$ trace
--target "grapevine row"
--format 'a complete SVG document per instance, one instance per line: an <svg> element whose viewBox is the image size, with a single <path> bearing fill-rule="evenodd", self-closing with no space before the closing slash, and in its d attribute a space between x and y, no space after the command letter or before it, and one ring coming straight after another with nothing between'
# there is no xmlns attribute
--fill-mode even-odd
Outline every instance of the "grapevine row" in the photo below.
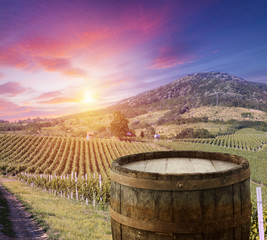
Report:
<svg viewBox="0 0 267 240"><path fill-rule="evenodd" d="M24 171L28 173L37 174L47 174L66 175L72 172L76 172L78 176L91 175L100 173L104 178L109 176L109 169L113 160L122 156L142 152L153 151L157 150L149 144L134 142L124 142L116 140L104 139L92 139L88 140L85 138L72 138L39 136L23 135L0 135L0 160L1 168L5 170L16 172Z"/></svg>

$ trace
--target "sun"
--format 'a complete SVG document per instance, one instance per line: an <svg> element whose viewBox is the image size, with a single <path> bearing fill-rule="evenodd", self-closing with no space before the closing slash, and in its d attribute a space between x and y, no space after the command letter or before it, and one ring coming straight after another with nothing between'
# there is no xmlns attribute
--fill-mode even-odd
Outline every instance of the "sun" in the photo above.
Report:
<svg viewBox="0 0 267 240"><path fill-rule="evenodd" d="M84 96L82 100L83 103L91 103L95 101L94 97L92 95L89 91L86 91L84 94Z"/></svg>

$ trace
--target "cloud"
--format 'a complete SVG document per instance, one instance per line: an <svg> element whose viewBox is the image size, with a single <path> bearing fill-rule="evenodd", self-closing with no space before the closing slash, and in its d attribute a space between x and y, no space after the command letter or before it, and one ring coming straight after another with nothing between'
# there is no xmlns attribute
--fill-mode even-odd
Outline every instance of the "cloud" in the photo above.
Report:
<svg viewBox="0 0 267 240"><path fill-rule="evenodd" d="M80 100L75 98L69 97L56 97L48 100L42 101L39 103L44 104L57 104L66 103L75 102L79 102Z"/></svg>
<svg viewBox="0 0 267 240"><path fill-rule="evenodd" d="M28 89L25 88L21 86L21 84L17 82L7 82L9 83L5 83L1 85L0 86L0 95L7 95L12 96L12 97L22 93L28 90Z"/></svg>
<svg viewBox="0 0 267 240"><path fill-rule="evenodd" d="M29 114L33 109L32 107L24 106L18 106L18 105L6 100L0 98L0 119L14 120L15 116L24 116L25 114Z"/></svg>
<svg viewBox="0 0 267 240"><path fill-rule="evenodd" d="M186 45L172 46L162 47L159 52L157 57L153 60L151 64L148 68L151 69L161 69L170 68L174 67L178 65L182 65L187 63L191 63L198 60L200 58L194 53L194 49L192 49L192 51L188 44L184 44Z"/></svg>
<svg viewBox="0 0 267 240"><path fill-rule="evenodd" d="M85 77L86 73L83 69L77 68L72 65L71 58L68 53L69 52L63 48L64 44L60 45L59 44L51 45L49 49L49 44L43 49L41 43L39 48L31 46L31 42L25 43L26 47L20 42L10 44L4 47L0 47L0 65L12 67L29 71L34 71L38 70L43 69L50 72L59 72L65 75L72 77Z"/></svg>
<svg viewBox="0 0 267 240"><path fill-rule="evenodd" d="M0 65L5 66L9 66L19 68L26 68L29 64L29 60L25 59L27 58L20 54L19 54L13 46L8 46L4 47L0 47Z"/></svg>
<svg viewBox="0 0 267 240"><path fill-rule="evenodd" d="M0 80L4 78L6 76L0 72Z"/></svg>
<svg viewBox="0 0 267 240"><path fill-rule="evenodd" d="M47 92L42 94L35 99L39 100L53 98L62 94L62 92L60 91L53 91L51 92Z"/></svg>
<svg viewBox="0 0 267 240"><path fill-rule="evenodd" d="M106 89L117 87L128 82L128 81L132 79L130 78L126 78L124 79L112 81L107 81L101 84L102 89L103 88L108 88Z"/></svg>
<svg viewBox="0 0 267 240"><path fill-rule="evenodd" d="M16 106L17 108L17 105L9 101L3 100L5 99L0 99L0 109L2 114L4 110L10 110L15 108Z"/></svg>
<svg viewBox="0 0 267 240"><path fill-rule="evenodd" d="M145 5L137 3L118 3L118 6L109 3L104 9L101 4L89 4L80 2L76 4L65 4L63 9L61 5L57 3L52 8L44 3L42 7L38 4L25 5L21 3L25 12L24 14L16 15L11 14L11 11L7 11L12 31L6 30L9 34L14 33L12 38L5 37L5 41L0 46L0 65L16 68L31 72L41 71L54 72L60 73L71 78L83 78L88 77L86 70L88 66L93 67L97 64L103 64L105 60L109 61L114 59L113 63L117 61L120 54L127 53L135 47L145 42L149 42L154 36L159 35L169 17L168 16L169 7L166 4L159 6L148 4ZM39 12L39 8L49 10ZM81 65L74 65L78 61ZM33 23L30 19L34 19Z"/></svg>
<svg viewBox="0 0 267 240"><path fill-rule="evenodd" d="M154 69L163 69L175 67L175 66L193 62L196 61L197 58L193 56L185 56L181 57L175 56L162 56L153 60L153 63L147 68Z"/></svg>
<svg viewBox="0 0 267 240"><path fill-rule="evenodd" d="M60 72L66 75L67 75L75 77L84 77L86 76L86 72L83 70L78 68L74 68L71 63L69 59L65 58L40 58L39 61L39 65L45 69L47 71L56 72Z"/></svg>
<svg viewBox="0 0 267 240"><path fill-rule="evenodd" d="M59 104L64 103L77 102L79 101L79 97L77 97L77 90L74 88L73 88L69 87L71 88L67 88L64 90L60 90L56 91L46 92L42 94L35 98L40 104Z"/></svg>
<svg viewBox="0 0 267 240"><path fill-rule="evenodd" d="M80 103L83 99L85 96L85 92L89 92L93 93L90 89L92 90L92 87L85 84L79 85L75 84L64 89L58 90L56 91L46 92L42 94L35 98L39 104L48 104L53 105L65 103ZM94 96L95 98L97 94L94 92Z"/></svg>
<svg viewBox="0 0 267 240"><path fill-rule="evenodd" d="M47 108L42 106L35 107L25 106L20 106L4 99L0 99L0 119L12 121L29 118L36 117L57 117L61 115L66 114L66 112L69 112L69 114L75 112L76 109L77 112L77 108L73 109L73 107L64 107L60 106L60 108L55 107L55 108L51 107Z"/></svg>
<svg viewBox="0 0 267 240"><path fill-rule="evenodd" d="M117 71L119 72L114 72L106 75L99 79L99 81L94 86L101 89L105 88L108 89L117 87L121 85L124 85L131 82L133 79L130 77L128 72L126 73L122 71Z"/></svg>
<svg viewBox="0 0 267 240"><path fill-rule="evenodd" d="M29 38L26 38L19 41L15 44L15 48L18 53L22 55L27 55L33 57L54 57L56 58L69 56L72 51L74 47L73 43L64 39L56 38L58 39L53 39L46 37L42 37L33 35Z"/></svg>

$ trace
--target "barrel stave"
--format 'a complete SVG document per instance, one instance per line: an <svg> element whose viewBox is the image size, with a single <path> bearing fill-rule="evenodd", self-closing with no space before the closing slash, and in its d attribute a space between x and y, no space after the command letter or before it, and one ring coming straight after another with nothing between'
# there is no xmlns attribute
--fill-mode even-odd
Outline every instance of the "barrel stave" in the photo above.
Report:
<svg viewBox="0 0 267 240"><path fill-rule="evenodd" d="M133 188L125 186L121 186L121 214L125 216L130 217L137 220L142 220L150 222L171 222L172 220L170 212L171 212L171 196L170 198L171 193L168 191L156 191L144 189Z"/></svg>
<svg viewBox="0 0 267 240"><path fill-rule="evenodd" d="M190 223L200 223L201 225L202 219L202 211L201 200L200 202L201 195L200 191L178 191L176 192L172 192L172 202L173 218L173 222L178 223L189 223L187 229L184 229L184 231L191 231L190 227Z"/></svg>
<svg viewBox="0 0 267 240"><path fill-rule="evenodd" d="M167 233L161 233L146 231L129 227L125 225L122 225L122 238L121 240L160 240L173 240L173 234Z"/></svg>

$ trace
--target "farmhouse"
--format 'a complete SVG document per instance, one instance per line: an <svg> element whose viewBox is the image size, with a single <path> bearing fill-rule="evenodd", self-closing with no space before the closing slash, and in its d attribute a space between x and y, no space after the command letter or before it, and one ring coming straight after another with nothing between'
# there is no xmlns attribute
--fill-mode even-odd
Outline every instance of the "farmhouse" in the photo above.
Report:
<svg viewBox="0 0 267 240"><path fill-rule="evenodd" d="M134 141L136 137L136 134L131 131L127 131L124 138L123 139L123 140L128 141Z"/></svg>
<svg viewBox="0 0 267 240"><path fill-rule="evenodd" d="M87 132L87 140L92 139L94 136L94 132Z"/></svg>

